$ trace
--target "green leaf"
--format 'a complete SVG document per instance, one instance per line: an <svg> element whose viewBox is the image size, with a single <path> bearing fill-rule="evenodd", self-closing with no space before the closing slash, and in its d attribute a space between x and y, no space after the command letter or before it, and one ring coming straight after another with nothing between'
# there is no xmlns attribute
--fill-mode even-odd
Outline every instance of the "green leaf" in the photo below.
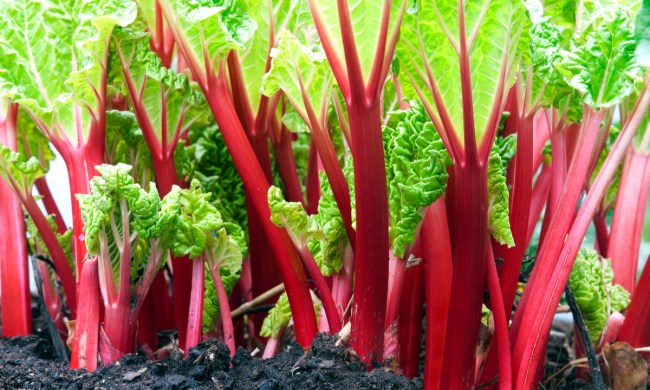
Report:
<svg viewBox="0 0 650 390"><path fill-rule="evenodd" d="M621 102L634 91L635 82L641 77L641 70L635 59L636 46L632 21L624 10L619 9L612 16L601 23L594 29L572 38L570 50L563 50L562 55L562 60L555 66L569 85L581 94L583 102L596 109L610 107Z"/></svg>
<svg viewBox="0 0 650 390"><path fill-rule="evenodd" d="M287 294L285 293L281 294L273 308L269 312L267 316L264 320L259 334L264 337L271 337L275 338L279 337L281 331L288 325L291 318L291 311Z"/></svg>
<svg viewBox="0 0 650 390"><path fill-rule="evenodd" d="M111 110L106 112L106 145L107 157L106 162L114 165L118 163L131 164L134 166L132 173L134 180L146 189L153 176L153 166L151 154L138 123L135 115L129 111L123 111Z"/></svg>
<svg viewBox="0 0 650 390"><path fill-rule="evenodd" d="M270 97L281 89L291 104L304 121L312 126L321 124L310 124L308 113L303 101L305 97L310 103L317 116L323 116L327 114L326 106L329 102L330 88L333 79L331 69L322 50L318 47L307 47L288 31L284 30L279 35L279 40L277 45L271 52L272 61L270 70L264 77L261 93ZM307 97L302 91L301 84L306 92ZM319 121L325 119L318 117Z"/></svg>
<svg viewBox="0 0 650 390"><path fill-rule="evenodd" d="M576 301L585 320L592 342L596 344L610 314L625 309L630 301L629 293L619 285L613 285L613 273L610 260L600 257L596 251L590 248L583 247L578 254L569 278L568 283L575 297Z"/></svg>
<svg viewBox="0 0 650 390"><path fill-rule="evenodd" d="M251 39L247 41L245 48L239 59L248 96L253 112L257 111L261 95L260 90L262 86L261 76L267 71L266 67L270 47L275 46L269 42L271 38L271 28L273 28L277 40L277 34L285 30L299 36L307 35L309 31L315 30L311 26L312 20L308 2L300 0L276 0L272 1L262 0L247 0L248 15L255 20L258 27L255 31Z"/></svg>
<svg viewBox="0 0 650 390"><path fill-rule="evenodd" d="M294 238L295 242L299 244L304 248L311 239L322 240L326 238L325 237L316 221L313 217L308 216L302 204L298 202L287 202L284 198L280 189L272 185L268 191L268 202L271 213L271 220L277 227L285 227L290 235Z"/></svg>
<svg viewBox="0 0 650 390"><path fill-rule="evenodd" d="M195 67L196 75L200 82L204 82L209 74L215 74L219 61L225 57L231 50L243 50L246 44L253 36L257 27L257 22L247 14L247 5L242 1L210 0L160 0L161 8L170 27L177 36L177 43L183 47L183 54L189 64Z"/></svg>
<svg viewBox="0 0 650 390"><path fill-rule="evenodd" d="M100 262L109 263L113 270L113 283L119 284L120 256L131 256L131 267L132 283L136 283L145 268L155 271L161 266L166 252L175 237L180 209L178 188L173 190L161 201L154 184L150 184L150 190L146 191L134 182L131 172L131 166L123 164L105 165L95 167L101 175L92 179L90 183L90 194L85 195L79 194L75 195L79 201L84 227L86 245L90 254L98 256Z"/></svg>
<svg viewBox="0 0 650 390"><path fill-rule="evenodd" d="M407 246L412 244L418 227L423 218L426 208L445 193L448 176L446 169L451 165L451 160L438 134L420 102L412 102L412 109L391 112L389 124L384 127L383 133L388 187L388 196L390 215L390 225L389 229L393 253L399 257L403 257Z"/></svg>
<svg viewBox="0 0 650 390"><path fill-rule="evenodd" d="M509 193L506 181L506 174L507 166L510 160L514 156L516 149L516 135L511 135L507 137L496 137L494 146L491 151L488 163L488 224L492 235L497 242L512 247L515 243L510 229L509 210Z"/></svg>
<svg viewBox="0 0 650 390"><path fill-rule="evenodd" d="M644 0L643 5L636 18L635 27L635 36L637 43L636 55L639 63L648 69L650 66L650 0Z"/></svg>
<svg viewBox="0 0 650 390"><path fill-rule="evenodd" d="M172 253L178 257L187 255L192 259L197 258L203 254L212 239L213 232L220 228L223 223L219 212L209 200L210 194L202 193L199 180L193 180L189 189L181 190L181 214L179 218L179 223L178 234L172 247Z"/></svg>
<svg viewBox="0 0 650 390"><path fill-rule="evenodd" d="M24 197L31 193L35 180L45 175L46 169L36 157L32 157L28 158L24 155L20 153L14 152L7 146L0 144L0 176L19 196Z"/></svg>
<svg viewBox="0 0 650 390"><path fill-rule="evenodd" d="M352 0L347 2L355 42L359 60L364 78L366 82L371 72L376 53L382 21L382 16L385 4L391 5L389 31L389 35L394 26L403 1L394 1L390 2L371 0ZM313 0L315 12L323 21L329 37L334 45L336 55L342 64L345 64L345 59L342 36L342 29L339 22L339 15L336 1L322 0Z"/></svg>
<svg viewBox="0 0 650 390"><path fill-rule="evenodd" d="M119 28L113 34L114 66L122 69L123 84L132 86L127 89L141 128L154 133L159 143L158 147L168 147L163 152L168 153L175 148L181 134L189 130L189 126L200 123L207 123L207 113L204 96L200 93L196 84L190 83L187 76L165 68L156 54L149 49L150 34Z"/></svg>
<svg viewBox="0 0 650 390"><path fill-rule="evenodd" d="M489 118L515 80L519 53L519 40L526 18L523 2L506 0L477 0L465 2L465 27L468 39L475 35L474 40L468 43L470 73L476 138L479 143L487 130ZM405 59L401 64L401 70L428 99L427 103L433 107L434 103L430 96L426 66L430 67L432 75L439 89L444 107L437 107L439 111L446 109L457 137L463 142L463 107L461 87L459 55L455 47L459 47L459 25L458 2L449 0L414 2L405 15L397 52L399 57ZM405 82L405 96L414 96L409 83Z"/></svg>
<svg viewBox="0 0 650 390"><path fill-rule="evenodd" d="M105 88L104 81L108 55L108 40L115 25L126 26L134 20L136 15L136 6L131 0L85 0L41 1L31 0L23 1L1 0L0 7L3 11L0 15L0 95L10 97L39 121L39 127L51 137L67 137L72 140L77 140L79 131L85 136L79 141L83 144L93 123L101 118L105 107L98 97Z"/></svg>
<svg viewBox="0 0 650 390"><path fill-rule="evenodd" d="M187 149L191 169L188 175L190 180L196 179L200 181L203 191L212 194L210 199L221 214L224 221L232 222L240 226L243 230L247 230L247 220L245 196L243 184L221 135L219 128L215 125L207 126L192 126L188 138L190 145Z"/></svg>

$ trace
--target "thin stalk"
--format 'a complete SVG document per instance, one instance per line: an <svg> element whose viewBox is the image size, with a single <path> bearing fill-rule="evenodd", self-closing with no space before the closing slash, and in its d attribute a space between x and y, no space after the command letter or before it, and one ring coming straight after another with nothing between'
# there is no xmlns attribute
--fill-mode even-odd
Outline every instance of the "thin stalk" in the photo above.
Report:
<svg viewBox="0 0 650 390"><path fill-rule="evenodd" d="M498 352L499 370L499 390L505 390L512 389L511 358L508 331L508 318L505 310L502 304L503 300L500 287L498 274L492 251L489 247L487 251L488 257L486 266L487 268L487 282L495 325L495 335L491 343Z"/></svg>
<svg viewBox="0 0 650 390"><path fill-rule="evenodd" d="M64 222L58 207L51 193L49 186L46 181L45 177L41 177L35 180L35 185L38 192L45 207L46 211L48 215L53 215L57 228L57 233L62 234L66 232L67 228Z"/></svg>
<svg viewBox="0 0 650 390"><path fill-rule="evenodd" d="M526 238L525 246L527 247L530 245L534 232L543 210L548 200L552 181L551 178L552 173L551 170L550 165L544 165L534 185L531 197L531 201L528 232Z"/></svg>
<svg viewBox="0 0 650 390"><path fill-rule="evenodd" d="M648 310L648 302L650 302L650 255L635 290L630 304L627 309L626 313L625 320L619 334L619 339L628 343L635 347L645 346L650 345L650 310Z"/></svg>
<svg viewBox="0 0 650 390"><path fill-rule="evenodd" d="M596 233L596 242L599 253L604 256L610 258L607 256L609 244L609 229L607 224L606 215L606 211L602 211L597 212L593 219L593 222ZM613 283L620 284L620 282L615 282Z"/></svg>
<svg viewBox="0 0 650 390"><path fill-rule="evenodd" d="M341 328L341 319L337 308L332 296L330 289L315 260L307 248L298 251L299 252L307 271L314 283L319 297L322 302L327 318L330 334L335 334L339 332Z"/></svg>
<svg viewBox="0 0 650 390"><path fill-rule="evenodd" d="M227 293L219 272L219 266L214 267L210 267L210 270L217 294L219 305L219 309L221 317L221 321L223 332L224 342L228 347L230 351L230 357L232 358L236 351L234 331L231 313Z"/></svg>
<svg viewBox="0 0 650 390"><path fill-rule="evenodd" d="M650 155L641 153L631 147L625 162L613 217L611 231L610 246L605 253L612 261L612 268L614 272L614 283L619 284L629 292L633 292L636 284L638 261L647 201L650 190Z"/></svg>

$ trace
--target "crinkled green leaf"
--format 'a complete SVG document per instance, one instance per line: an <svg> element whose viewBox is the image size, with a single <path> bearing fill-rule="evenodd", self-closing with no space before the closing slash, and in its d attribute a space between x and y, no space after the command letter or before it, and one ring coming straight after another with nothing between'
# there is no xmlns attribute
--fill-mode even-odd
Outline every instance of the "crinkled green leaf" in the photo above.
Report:
<svg viewBox="0 0 650 390"><path fill-rule="evenodd" d="M636 46L632 21L624 10L619 9L610 17L601 22L597 27L573 38L570 49L562 51L562 59L555 66L569 85L580 93L584 102L594 108L610 107L621 102L634 91L635 82L641 75L641 70L635 59Z"/></svg>
<svg viewBox="0 0 650 390"><path fill-rule="evenodd" d="M188 255L192 259L197 258L203 254L212 238L213 232L220 228L222 224L221 216L219 212L209 200L211 194L202 192L199 180L193 180L189 189L181 190L181 213L179 217L178 234L172 247L172 253L178 257Z"/></svg>
<svg viewBox="0 0 650 390"><path fill-rule="evenodd" d="M134 20L136 15L136 6L131 0L79 0L45 1L29 0L23 1L3 0L0 5L0 95L9 96L38 119L40 128L51 136L62 137L66 135L72 140L77 140L77 131L81 131L86 138L93 122L102 115L103 105L97 95L105 89L104 80L108 50L108 40L115 25L126 26Z"/></svg>
<svg viewBox="0 0 650 390"><path fill-rule="evenodd" d="M412 79L418 89L429 99L428 104L435 107L429 91L427 73L424 60L430 68L439 89L444 105L458 138L463 142L463 107L461 87L459 56L454 46L459 47L459 27L458 2L447 0L414 2L405 15L397 55L405 60L401 62L401 72L405 72L404 85L406 97L415 95L407 80ZM470 70L476 139L480 141L487 128L490 115L508 90L515 80L518 59L521 55L518 42L527 17L523 2L507 0L477 0L464 2L465 24L468 40L476 32L474 40L468 45Z"/></svg>
<svg viewBox="0 0 650 390"><path fill-rule="evenodd" d="M120 256L127 247L130 251L132 283L136 283L146 265L161 266L166 252L175 237L180 209L178 188L173 189L162 201L153 182L147 192L134 182L131 172L131 166L123 164L105 165L95 167L101 175L92 179L90 183L90 195L77 194L84 225L86 245L90 254L97 255L101 261L111 264L115 283L119 283ZM124 246L125 241L131 244ZM125 226L129 231L124 231Z"/></svg>
<svg viewBox="0 0 650 390"><path fill-rule="evenodd" d="M231 50L242 50L254 34L257 27L256 21L248 15L246 3L242 1L222 0L160 0L161 8L170 27L178 36L177 40L184 49L184 55L190 65L196 66L195 71L199 72L198 77L205 80L207 74L214 74L219 63Z"/></svg>
<svg viewBox="0 0 650 390"><path fill-rule="evenodd" d="M112 164L122 163L134 166L132 173L134 180L146 189L149 183L153 178L153 167L151 153L145 141L141 130L137 122L136 116L131 111L123 111L111 110L106 112L106 145L107 157L106 162Z"/></svg>
<svg viewBox="0 0 650 390"><path fill-rule="evenodd" d="M582 247L578 254L569 278L568 283L575 297L576 301L585 320L592 341L596 344L610 314L617 311L621 311L626 308L630 301L629 293L619 285L613 285L613 273L610 260L600 257L596 251L590 248Z"/></svg>
<svg viewBox="0 0 650 390"><path fill-rule="evenodd" d="M317 223L312 216L308 216L303 206L300 202L289 202L285 200L280 189L272 185L268 191L268 202L271 213L271 221L279 227L285 227L291 236L293 236L296 242L301 244L303 247L307 245L308 241L313 239L320 240L325 238Z"/></svg>
<svg viewBox="0 0 650 390"><path fill-rule="evenodd" d="M383 132L388 187L388 196L390 215L390 225L389 229L393 253L400 257L404 256L406 247L412 244L418 227L423 218L426 208L445 193L448 176L446 169L451 164L451 160L437 132L421 104L413 101L411 109L391 113L390 120Z"/></svg>
<svg viewBox="0 0 650 390"><path fill-rule="evenodd" d="M264 320L259 334L264 337L270 337L277 338L282 330L284 328L288 325L291 318L291 311L287 294L285 293L281 294L273 308L269 312L267 316Z"/></svg>
<svg viewBox="0 0 650 390"><path fill-rule="evenodd" d="M26 156L20 153L14 152L7 146L0 144L0 176L14 191L23 196L31 193L31 189L34 184L35 180L45 175L46 171L40 161L35 157L26 158Z"/></svg>
<svg viewBox="0 0 650 390"><path fill-rule="evenodd" d="M271 52L272 61L270 70L264 77L261 92L267 96L271 96L281 89L292 105L305 122L310 123L303 99L301 84L316 114L328 114L321 108L329 102L330 87L333 78L332 73L323 51L318 47L307 47L288 31L284 30L279 34L277 46ZM312 126L321 124L311 124Z"/></svg>
<svg viewBox="0 0 650 390"><path fill-rule="evenodd" d="M190 129L189 138L190 145L187 149L191 170L188 175L190 179L196 179L200 181L203 191L211 193L211 200L221 214L224 221L232 222L247 230L247 221L245 197L243 184L217 126L213 125L208 127L202 126L195 126Z"/></svg>
<svg viewBox="0 0 650 390"><path fill-rule="evenodd" d="M514 155L516 150L516 137L512 135L507 137L496 137L494 146L491 151L488 164L488 223L490 231L495 240L510 247L515 245L510 227L509 214L509 193L506 181L506 172L509 161Z"/></svg>

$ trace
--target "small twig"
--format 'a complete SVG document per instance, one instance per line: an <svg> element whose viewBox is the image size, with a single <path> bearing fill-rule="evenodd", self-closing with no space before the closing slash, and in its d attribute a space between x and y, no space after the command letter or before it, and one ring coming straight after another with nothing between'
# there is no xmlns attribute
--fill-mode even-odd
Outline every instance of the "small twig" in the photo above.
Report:
<svg viewBox="0 0 650 390"><path fill-rule="evenodd" d="M268 299L280 294L285 291L284 284L281 283L251 300L242 304L242 305L232 311L231 312L231 317L235 318L239 317L249 312L256 306L257 306Z"/></svg>
<svg viewBox="0 0 650 390"><path fill-rule="evenodd" d="M566 298L573 315L576 327L581 337L589 365L593 388L597 390L606 390L602 374L595 351L584 320L571 289L567 286L565 289Z"/></svg>

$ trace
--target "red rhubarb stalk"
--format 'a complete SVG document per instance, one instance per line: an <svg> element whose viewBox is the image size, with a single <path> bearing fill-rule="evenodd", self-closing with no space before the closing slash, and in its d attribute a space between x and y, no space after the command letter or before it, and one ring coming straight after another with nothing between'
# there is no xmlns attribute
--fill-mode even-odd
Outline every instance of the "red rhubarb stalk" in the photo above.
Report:
<svg viewBox="0 0 650 390"><path fill-rule="evenodd" d="M219 303L219 309L221 317L221 322L223 330L224 343L227 345L230 351L230 356L233 357L236 351L234 331L229 301L228 298L227 293L219 272L219 266L210 269L215 286Z"/></svg>
<svg viewBox="0 0 650 390"><path fill-rule="evenodd" d="M628 343L635 347L644 347L650 345L650 310L648 310L648 302L650 302L650 257L649 257L632 297L631 303L627 309L625 319L619 334L619 339Z"/></svg>
<svg viewBox="0 0 650 390"><path fill-rule="evenodd" d="M496 265L492 251L488 247L487 274L487 281L495 327L495 337L492 341L492 347L498 351L499 371L499 390L505 390L512 389L511 359L508 331L508 318L502 305L503 299L501 295L501 290Z"/></svg>
<svg viewBox="0 0 650 390"><path fill-rule="evenodd" d="M444 199L440 198L429 207L422 223L422 250L424 265L424 274L426 309L426 348L424 374L424 389L441 389L442 368L452 283L453 265L450 238Z"/></svg>
<svg viewBox="0 0 650 390"><path fill-rule="evenodd" d="M29 285L29 275L27 245L25 237L25 225L23 212L18 195L13 192L11 188L4 180L0 180L0 237L1 241L0 246L0 285L2 325L2 336L7 337L27 335L31 333L31 301ZM0 117L0 144L7 146L13 151L17 151L16 128L18 106L14 104L8 104L4 117Z"/></svg>
<svg viewBox="0 0 650 390"><path fill-rule="evenodd" d="M92 258L83 263L82 272L80 279L80 287L85 293L80 296L79 308L80 308L74 331L74 337L71 356L71 368L84 368L90 372L97 370L98 341L100 308L99 302L100 290L99 292L98 262L96 258Z"/></svg>
<svg viewBox="0 0 650 390"><path fill-rule="evenodd" d="M190 348L196 347L201 340L202 332L202 319L204 300L204 285L205 281L204 268L204 261L202 257L190 260L192 264L191 293L187 325L187 330L184 350L186 358ZM220 305L220 312L224 310ZM217 277L221 280L217 271ZM217 281L215 278L215 286Z"/></svg>
<svg viewBox="0 0 650 390"><path fill-rule="evenodd" d="M423 266L417 265L406 270L404 282L404 290L401 301L399 319L399 341L400 347L399 358L400 366L404 375L408 377L417 377L419 373L420 352L421 348L422 321L424 298L424 277Z"/></svg>

